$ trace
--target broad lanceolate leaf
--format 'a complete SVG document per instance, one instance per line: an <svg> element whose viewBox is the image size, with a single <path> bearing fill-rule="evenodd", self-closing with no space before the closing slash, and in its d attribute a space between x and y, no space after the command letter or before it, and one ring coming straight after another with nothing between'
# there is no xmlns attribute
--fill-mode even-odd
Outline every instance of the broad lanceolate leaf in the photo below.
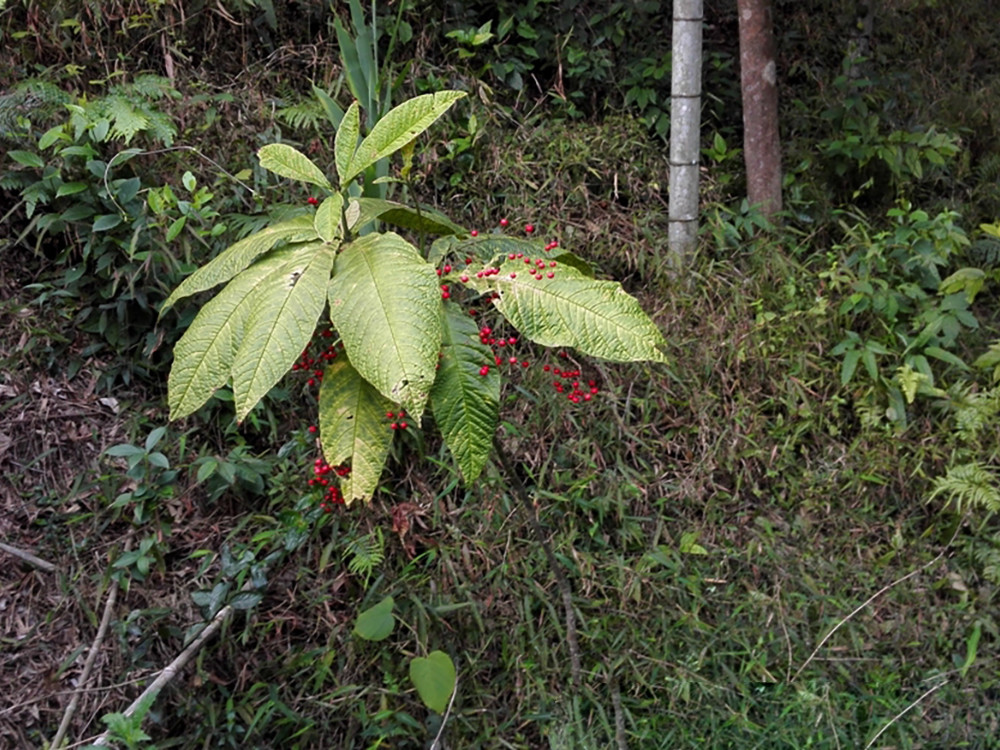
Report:
<svg viewBox="0 0 1000 750"><path fill-rule="evenodd" d="M346 186L346 182L343 178L348 172L357 147L360 130L359 104L355 101L347 110L336 133L334 147L335 164L342 189Z"/></svg>
<svg viewBox="0 0 1000 750"><path fill-rule="evenodd" d="M409 669L410 678L426 706L437 713L442 714L446 711L450 699L455 688L457 675L454 664L447 654L439 650L430 653L426 658L417 657L411 661Z"/></svg>
<svg viewBox="0 0 1000 750"><path fill-rule="evenodd" d="M439 371L431 392L430 401L435 420L449 449L456 458L466 485L473 482L480 474L492 450L492 443L498 422L500 387L499 369L494 366L494 356L489 348L480 342L477 324L457 306L445 304L443 345ZM483 376L480 369L488 367L488 374Z"/></svg>
<svg viewBox="0 0 1000 750"><path fill-rule="evenodd" d="M317 209L314 224L315 231L324 242L338 244L343 235L342 220L343 197L337 193L323 201Z"/></svg>
<svg viewBox="0 0 1000 750"><path fill-rule="evenodd" d="M324 188L332 189L329 181L320 168L315 165L309 158L293 147L286 144L269 144L259 149L258 156L262 167L280 176L317 185Z"/></svg>
<svg viewBox="0 0 1000 750"><path fill-rule="evenodd" d="M363 197L349 201L352 205L357 204L359 210L355 219L351 226L352 230L357 231L370 222L377 219L393 225L418 232L439 235L465 234L466 230L441 213L429 208L421 208L419 211L406 205L382 199Z"/></svg>
<svg viewBox="0 0 1000 750"><path fill-rule="evenodd" d="M178 300L208 289L229 280L248 267L255 260L281 242L302 242L314 240L318 236L314 227L314 216L304 215L272 225L235 243L183 281L171 294L163 304L160 311L160 317Z"/></svg>
<svg viewBox="0 0 1000 750"><path fill-rule="evenodd" d="M359 614L353 632L360 637L366 640L375 641L383 640L391 634L395 623L392 612L394 605L394 600L392 596L387 596L382 601Z"/></svg>
<svg viewBox="0 0 1000 750"><path fill-rule="evenodd" d="M324 374L319 397L319 417L321 442L325 459L332 467L345 464L351 467L351 474L341 479L341 489L346 505L356 499L370 500L376 488L388 455L393 433L384 414L395 405L383 396L355 370L346 357L342 356L333 361Z"/></svg>
<svg viewBox="0 0 1000 750"><path fill-rule="evenodd" d="M465 92L453 91L444 91L415 97L403 103L384 115L359 146L346 173L341 175L341 183L345 184L376 162L398 150L426 130L460 98L465 96Z"/></svg>
<svg viewBox="0 0 1000 750"><path fill-rule="evenodd" d="M661 348L665 346L663 336L635 299L626 293L617 282L595 280L585 276L573 267L559 265L554 271L554 278L543 277L539 280L529 273L523 263L516 260L504 262L500 267L500 273L489 278L490 284L501 296L493 304L525 336L541 345L573 347L585 354L613 361L668 361Z"/></svg>
<svg viewBox="0 0 1000 750"><path fill-rule="evenodd" d="M168 380L168 398L171 419L180 419L192 413L205 403L217 389L226 384L230 377L231 369L254 299L254 292L263 279L287 264L295 249L284 248L261 260L240 274L201 309L188 329L175 346L173 363Z"/></svg>
<svg viewBox="0 0 1000 750"><path fill-rule="evenodd" d="M242 420L265 394L282 378L309 343L325 304L325 293L334 259L334 251L324 243L296 246L288 262L261 280L253 295L253 301L243 337L232 367L233 387L237 419Z"/></svg>
<svg viewBox="0 0 1000 750"><path fill-rule="evenodd" d="M437 275L413 246L394 233L368 235L344 246L336 260L334 276L329 285L330 318L342 337L350 361L360 374L387 398L402 405L418 424L435 374L442 334L441 313L441 295Z"/></svg>

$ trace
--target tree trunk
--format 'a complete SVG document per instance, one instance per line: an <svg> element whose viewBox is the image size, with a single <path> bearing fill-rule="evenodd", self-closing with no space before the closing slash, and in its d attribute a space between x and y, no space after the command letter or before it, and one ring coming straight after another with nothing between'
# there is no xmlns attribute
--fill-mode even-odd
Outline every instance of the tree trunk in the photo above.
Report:
<svg viewBox="0 0 1000 750"><path fill-rule="evenodd" d="M782 179L778 123L775 48L770 0L738 0L741 78L744 131L744 153L747 176L748 201L752 205L757 205L765 216L770 217L782 208Z"/></svg>
<svg viewBox="0 0 1000 750"><path fill-rule="evenodd" d="M669 261L672 268L678 272L685 264L685 260L695 251L698 228L700 133L700 103L701 89L703 0L674 0L673 6L672 47L672 80L669 161L670 165L669 186Z"/></svg>

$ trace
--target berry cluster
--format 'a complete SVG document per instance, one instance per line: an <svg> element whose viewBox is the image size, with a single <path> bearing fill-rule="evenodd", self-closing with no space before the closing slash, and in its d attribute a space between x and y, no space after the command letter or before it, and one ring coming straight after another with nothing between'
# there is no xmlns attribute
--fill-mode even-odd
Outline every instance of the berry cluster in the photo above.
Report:
<svg viewBox="0 0 1000 750"><path fill-rule="evenodd" d="M323 377L322 365L331 361L337 357L338 343L329 343L329 339L333 338L334 333L332 329L325 329L318 336L302 353L298 362L294 363L291 368L292 372L305 371L311 371L311 376L307 382L309 386L314 386L321 382ZM316 350L315 354L310 353L310 348Z"/></svg>
<svg viewBox="0 0 1000 750"><path fill-rule="evenodd" d="M401 410L398 412L387 412L386 417L390 422L390 428L393 430L406 430L409 426L408 422L404 421L406 415L405 411Z"/></svg>
<svg viewBox="0 0 1000 750"><path fill-rule="evenodd" d="M335 505L344 505L344 499L339 487L329 479L329 475L332 473L339 477L347 477L350 473L350 467L342 466L331 467L323 458L317 458L314 462L313 472L314 476L307 482L311 486L323 488L323 495L319 505L325 512L331 512Z"/></svg>

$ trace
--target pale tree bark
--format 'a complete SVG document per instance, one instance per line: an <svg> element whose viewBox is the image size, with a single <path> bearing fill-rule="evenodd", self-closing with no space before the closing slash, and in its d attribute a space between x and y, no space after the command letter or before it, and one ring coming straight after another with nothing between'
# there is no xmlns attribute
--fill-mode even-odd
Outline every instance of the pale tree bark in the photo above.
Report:
<svg viewBox="0 0 1000 750"><path fill-rule="evenodd" d="M698 224L699 196L700 118L703 5L702 0L674 0L672 34L672 81L669 159L669 263L676 272L683 268L696 247Z"/></svg>
<svg viewBox="0 0 1000 750"><path fill-rule="evenodd" d="M748 203L758 206L765 216L770 217L782 208L782 180L777 101L777 74L771 4L770 0L737 0L739 16L740 57L744 131L744 154L747 177Z"/></svg>

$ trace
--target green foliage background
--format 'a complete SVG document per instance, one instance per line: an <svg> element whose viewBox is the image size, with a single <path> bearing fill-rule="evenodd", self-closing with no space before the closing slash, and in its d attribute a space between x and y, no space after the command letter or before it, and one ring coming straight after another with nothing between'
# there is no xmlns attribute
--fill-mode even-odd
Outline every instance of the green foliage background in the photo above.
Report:
<svg viewBox="0 0 1000 750"><path fill-rule="evenodd" d="M69 697L31 678L35 658L64 686L93 635L110 579L124 586L98 678L108 693L84 693L74 727L123 707L199 626L230 604L236 616L141 725L157 746L424 747L442 727L409 682L408 659L446 650L456 665L459 691L442 735L455 747L863 747L884 729L875 747L989 747L996 728L998 367L996 303L1000 154L995 118L998 11L993 2L879 1L870 58L857 80L845 74L846 41L857 22L855 2L776 2L787 216L774 228L743 204L735 4L706 2L705 234L689 278L679 283L660 267L666 234L664 114L669 84L669 14L647 2L378 3L374 37L382 80L354 80L396 101L452 87L472 94L411 156L387 165L381 198L420 203L486 235L502 216L584 252L599 279L621 279L669 338L671 365L611 367L571 354L550 359L522 342L516 356L581 372L601 388L586 410L551 392L552 375L532 369L496 390L501 436L534 500L543 530L571 584L583 666L581 685L573 687L561 595L528 516L495 466L466 489L439 439L414 429L388 445L389 474L369 509L325 515L308 480L316 454L306 373L280 382L238 428L227 388L169 431L165 390L172 352L206 296L165 326L154 325L166 296L197 267L273 222L295 222L307 195L261 168L254 155L265 143L288 142L320 164L339 164L330 103L345 113L354 95L340 59L338 33L360 34L348 4L254 0L142 4L8 0L0 11L0 435L4 539L58 563L57 577L6 564L0 587L38 622L3 664L2 682L39 708L0 715L3 742L36 747L52 737ZM358 614L392 595L397 626L383 642L367 643L352 635ZM844 620L878 590L930 564ZM462 416L432 412L424 418L443 427Z"/></svg>

